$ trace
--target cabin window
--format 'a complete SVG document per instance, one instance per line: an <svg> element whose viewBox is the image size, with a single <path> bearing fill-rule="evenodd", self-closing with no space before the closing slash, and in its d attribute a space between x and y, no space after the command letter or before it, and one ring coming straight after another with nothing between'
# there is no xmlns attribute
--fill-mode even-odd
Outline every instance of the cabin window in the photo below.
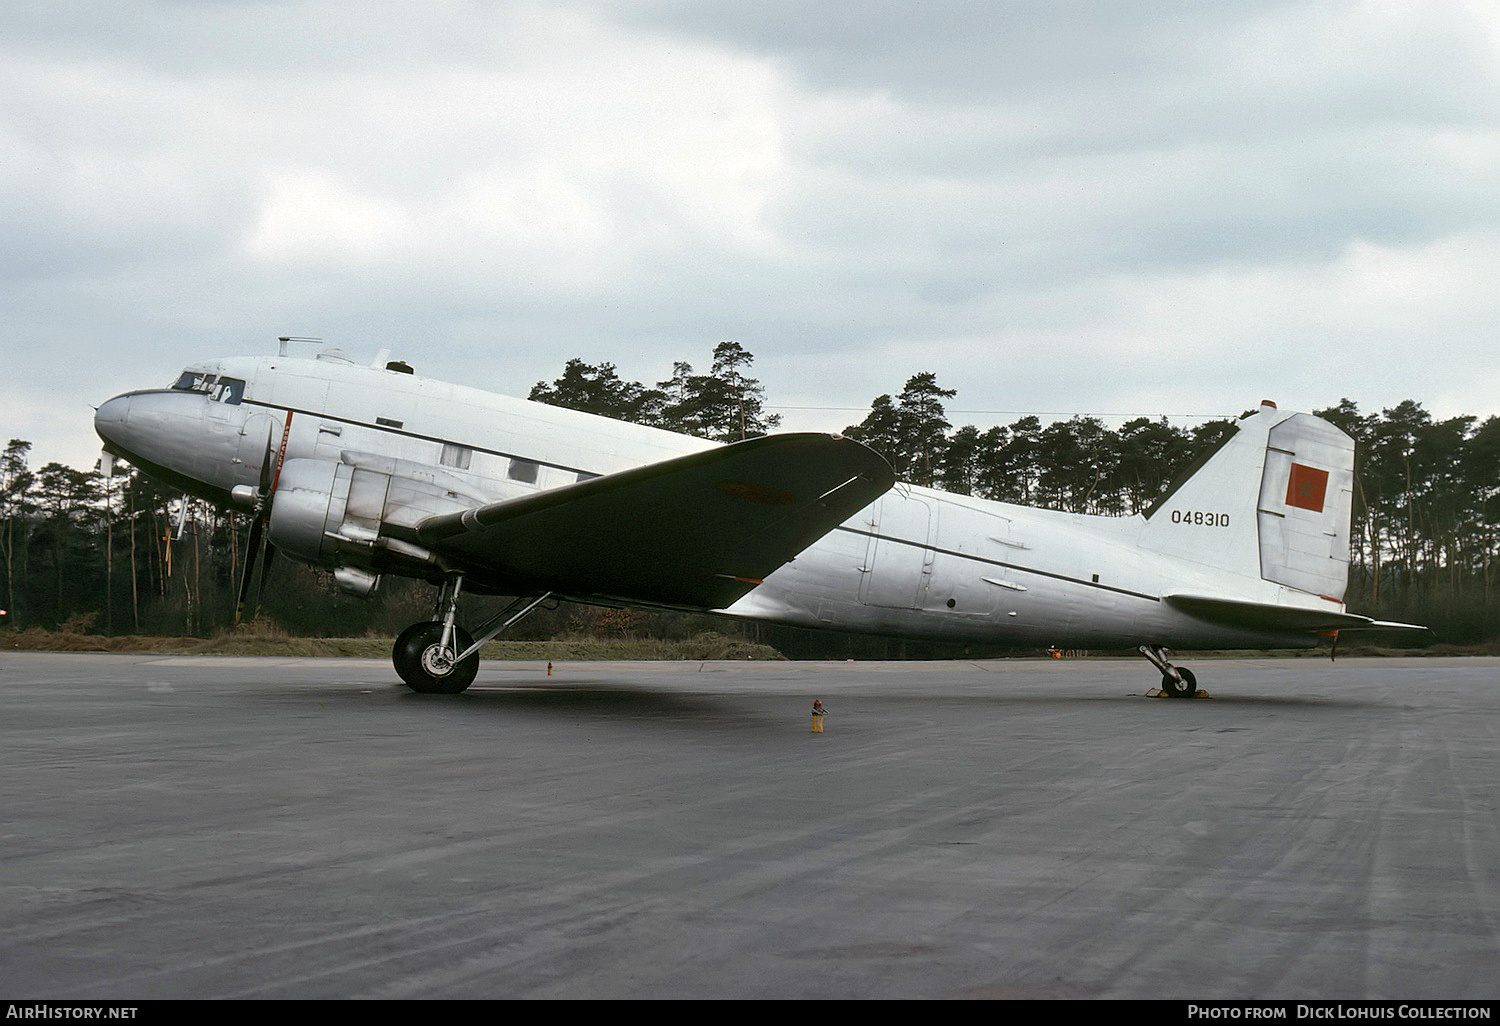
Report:
<svg viewBox="0 0 1500 1026"><path fill-rule="evenodd" d="M440 457L440 464L447 467L464 470L470 469L472 456L472 450L467 447L444 443Z"/></svg>
<svg viewBox="0 0 1500 1026"><path fill-rule="evenodd" d="M376 417L376 425L385 427L399 429L403 427L403 422L397 419L382 417Z"/></svg>
<svg viewBox="0 0 1500 1026"><path fill-rule="evenodd" d="M536 462L518 459L512 459L509 465L508 476L510 480L534 485L538 480L539 466Z"/></svg>

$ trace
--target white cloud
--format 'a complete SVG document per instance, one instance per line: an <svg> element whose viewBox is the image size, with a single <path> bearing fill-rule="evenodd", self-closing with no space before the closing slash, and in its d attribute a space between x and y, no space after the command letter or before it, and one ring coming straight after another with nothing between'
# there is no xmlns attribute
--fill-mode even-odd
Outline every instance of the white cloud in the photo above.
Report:
<svg viewBox="0 0 1500 1026"><path fill-rule="evenodd" d="M97 388L153 383L208 352L263 351L275 334L321 335L350 348L402 348L424 372L520 392L576 354L647 381L666 377L675 358L703 364L716 340L736 337L752 351L772 404L857 406L926 369L961 391L955 409L1243 409L1295 364L1310 404L1348 396L1371 408L1404 398L1481 416L1500 408L1488 346L1500 211L1500 16L1486 3L1264 1L1233 6L1055 2L822 5L629 3L136 3L94 9L23 4L0 14L0 274L8 293L9 393L48 400L7 403L10 435L48 434L57 353L109 375ZM828 410L836 428L860 418Z"/></svg>

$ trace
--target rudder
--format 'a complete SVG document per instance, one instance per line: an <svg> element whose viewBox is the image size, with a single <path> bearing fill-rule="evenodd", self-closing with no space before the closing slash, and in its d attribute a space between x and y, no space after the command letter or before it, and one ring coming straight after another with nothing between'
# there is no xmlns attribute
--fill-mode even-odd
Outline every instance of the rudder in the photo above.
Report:
<svg viewBox="0 0 1500 1026"><path fill-rule="evenodd" d="M1262 579L1342 602L1348 578L1354 463L1354 441L1334 425L1307 414L1294 414L1274 426L1269 433L1257 515Z"/></svg>

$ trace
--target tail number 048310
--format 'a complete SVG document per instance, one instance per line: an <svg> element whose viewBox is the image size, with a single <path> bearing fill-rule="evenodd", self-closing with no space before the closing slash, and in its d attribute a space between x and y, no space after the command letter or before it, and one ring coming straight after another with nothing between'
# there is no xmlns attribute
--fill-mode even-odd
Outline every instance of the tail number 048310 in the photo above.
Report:
<svg viewBox="0 0 1500 1026"><path fill-rule="evenodd" d="M1171 514L1171 523L1176 524L1228 528L1230 523L1230 517L1228 513L1220 512L1174 510Z"/></svg>

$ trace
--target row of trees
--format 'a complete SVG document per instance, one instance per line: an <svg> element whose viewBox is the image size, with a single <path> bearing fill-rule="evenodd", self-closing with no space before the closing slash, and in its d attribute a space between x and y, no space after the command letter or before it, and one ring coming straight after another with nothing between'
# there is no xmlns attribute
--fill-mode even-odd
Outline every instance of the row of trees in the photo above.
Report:
<svg viewBox="0 0 1500 1026"><path fill-rule="evenodd" d="M568 360L562 374L551 383L539 382L529 392L528 399L728 443L767 433L779 425L780 417L765 412L763 386L745 373L755 358L736 341L722 341L714 348L710 373L697 375L688 362L674 362L672 376L653 387L619 379L614 363L591 365L578 358Z"/></svg>
<svg viewBox="0 0 1500 1026"><path fill-rule="evenodd" d="M79 470L54 462L32 471L29 441L13 438L0 457L0 626L70 626L107 633L208 634L232 622L250 520L245 512L219 510L161 487L127 465L117 462L108 476L98 468ZM698 374L688 362L675 362L672 377L652 387L621 380L611 364L595 366L571 359L556 382L537 384L531 398L727 442L772 431L780 419L765 411L763 386L747 373L754 357L735 341L717 344L708 373ZM327 577L280 559L273 568L274 584L265 591L261 615L295 632L336 636L374 632L393 634L431 611L431 589L409 582L386 582L371 602L345 597ZM528 635L580 627L610 631L620 616L574 610L527 620ZM680 618L658 617L652 627L677 633L690 629Z"/></svg>
<svg viewBox="0 0 1500 1026"><path fill-rule="evenodd" d="M109 633L208 633L230 622L249 518L167 492L126 466L110 477L51 463L34 472L28 465L30 443L13 438L0 457L0 554L6 622L24 625L86 624ZM1367 415L1348 399L1318 413L1355 436L1359 449L1349 604L1365 612L1432 624L1449 640L1476 641L1500 637L1500 596L1495 595L1500 556L1500 417L1435 419L1415 401ZM844 431L886 455L903 480L963 494L1085 513L1128 514L1145 510L1183 466L1234 428L1229 417L1181 429L1164 419L1136 418L1114 429L1097 417L1079 416L1046 424L1034 415L983 428L949 423L945 404L957 395L926 372L911 376L899 394L876 396L866 417ZM614 364L568 360L558 378L533 386L530 399L730 442L775 429L760 382L748 374L754 357L737 342L721 342L706 375L679 361L669 379L651 386L621 378ZM427 588L393 581L370 602L346 598L325 578L281 561L264 613L293 631L325 634L392 633L428 611ZM564 621L543 618L542 630Z"/></svg>
<svg viewBox="0 0 1500 1026"><path fill-rule="evenodd" d="M931 372L911 376L899 396L878 395L864 421L846 428L845 433L884 454L902 480L955 493L1076 512L1118 515L1143 511L1196 452L1215 445L1234 427L1231 419L1210 420L1189 430L1172 427L1165 419L1136 418L1113 430L1097 417L1080 416L1046 425L1034 415L982 430L970 424L954 430L946 417L944 402L957 394L940 386Z"/></svg>
<svg viewBox="0 0 1500 1026"><path fill-rule="evenodd" d="M12 439L0 460L0 559L4 575L0 625L55 627L104 634L209 635L231 624L247 550L249 514L218 509L159 486L135 469L117 462L108 474L97 468L82 472L53 462L34 472L27 467L28 441ZM374 602L346 596L327 575L278 559L271 568L272 585L262 594L261 616L295 634L320 636L392 635L431 612L433 600L429 587L410 581L388 581Z"/></svg>
<svg viewBox="0 0 1500 1026"><path fill-rule="evenodd" d="M30 442L12 438L0 459L0 562L4 562L3 623L18 626L71 626L108 633L204 634L231 622L235 575L244 550L247 516L217 509L159 486L133 468L117 463L109 475L96 468L81 470L50 462L34 473L28 466ZM272 595L283 617L307 611L310 598L326 592L337 595L308 574L293 574Z"/></svg>
<svg viewBox="0 0 1500 1026"><path fill-rule="evenodd" d="M1330 408L1312 411L1348 432L1356 441L1356 489L1351 541L1350 606L1392 618L1431 624L1440 635L1467 642L1500 637L1500 500L1500 417L1461 416L1437 420L1415 400L1366 415L1347 397ZM867 418L845 431L886 455L903 479L958 493L1083 513L1126 514L1144 511L1195 455L1218 444L1234 427L1234 418L1208 420L1184 430L1164 419L1136 418L1113 430L1098 418L1081 416L1043 426L1034 415L982 430L971 425L952 430L941 401L955 396L927 372L912 376L898 397L877 396Z"/></svg>
<svg viewBox="0 0 1500 1026"><path fill-rule="evenodd" d="M1357 443L1356 489L1351 547L1350 606L1386 617L1433 624L1441 636L1470 642L1500 637L1500 500L1500 418L1465 416L1437 420L1414 400L1368 415L1347 397L1330 408L1312 411L1347 431ZM911 375L898 395L877 395L866 418L843 431L885 455L902 480L951 492L1081 513L1123 515L1144 512L1194 456L1218 445L1235 428L1236 417L1208 419L1189 427L1175 427L1165 418L1134 418L1113 429L1098 417L1078 416L1045 424L1036 416L1023 416L1008 424L952 426L945 405L958 393L941 385L931 371ZM574 403L562 387L572 373L587 381L617 380L613 364L591 367L575 359L557 382L537 384L532 398L646 423L669 424L652 416L638 417L631 405L600 402L598 390L586 393L593 404ZM744 435L696 430L679 422L669 426L725 440ZM763 409L758 383L745 378L755 390L757 413ZM624 382L625 394L639 394L645 387ZM754 420L750 434L765 430L764 421Z"/></svg>

